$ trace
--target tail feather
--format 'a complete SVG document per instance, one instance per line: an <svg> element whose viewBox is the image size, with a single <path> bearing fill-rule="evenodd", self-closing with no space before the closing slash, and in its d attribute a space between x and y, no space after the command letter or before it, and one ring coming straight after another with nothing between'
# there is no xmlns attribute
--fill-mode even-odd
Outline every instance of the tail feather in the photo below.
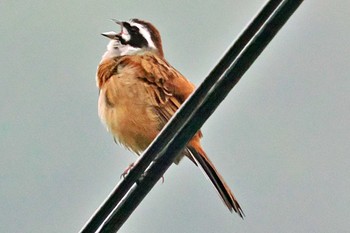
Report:
<svg viewBox="0 0 350 233"><path fill-rule="evenodd" d="M192 156L191 160L195 162L201 169L209 179L219 194L224 203L228 208L231 212L234 211L242 218L244 217L244 213L235 197L223 178L216 169L212 162L209 159L204 151L200 146L195 148L192 146L187 146L188 151Z"/></svg>

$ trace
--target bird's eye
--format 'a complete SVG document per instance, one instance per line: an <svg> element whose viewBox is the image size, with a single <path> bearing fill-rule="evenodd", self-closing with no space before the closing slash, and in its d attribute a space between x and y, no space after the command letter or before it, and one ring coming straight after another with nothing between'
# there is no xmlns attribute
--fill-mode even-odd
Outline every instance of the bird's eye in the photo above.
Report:
<svg viewBox="0 0 350 233"><path fill-rule="evenodd" d="M130 29L131 32L135 33L139 31L138 27L134 26L133 25Z"/></svg>

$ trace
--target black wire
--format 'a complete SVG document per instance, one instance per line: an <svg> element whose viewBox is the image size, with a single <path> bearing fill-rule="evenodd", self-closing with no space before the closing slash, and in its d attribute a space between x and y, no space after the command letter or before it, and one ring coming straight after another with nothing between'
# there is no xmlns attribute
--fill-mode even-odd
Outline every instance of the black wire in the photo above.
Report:
<svg viewBox="0 0 350 233"><path fill-rule="evenodd" d="M116 210L106 222L105 226L101 227L101 232L113 232L120 228L122 224L137 205L137 203L143 199L142 195L147 193L153 185L150 183L155 183L161 175L157 178L158 175L153 174L153 164L146 176L142 178L134 190L135 192L131 191L129 196L126 197L122 204L120 201L135 183L143 172L157 155L163 154L165 146L171 141L183 140L185 138L179 135L178 129L182 128L189 117L195 112L197 116L191 118L194 126L186 126L185 131L190 130L197 132L201 125L198 120L202 118L202 114L212 113L215 109L207 109L203 112L203 108L194 111L204 99L212 87L236 58L237 56L260 28L275 10L282 1L274 0L270 0L261 10L224 56L218 64L188 101L184 105L181 109L157 138L139 159L133 168L123 181L121 181L82 229L80 232L95 232L101 225L115 208L119 202L120 204ZM165 158L159 158L155 164L161 164L160 169L156 168L159 173L163 173L171 164L173 160L168 160ZM170 143L167 151L176 151L180 152L187 142L177 143ZM132 200L136 206L130 208L128 207L128 200ZM212 95L219 100L215 91ZM175 140L174 138L174 132L178 132ZM118 211L122 210L122 216ZM302 1L291 1L297 3ZM146 184L146 188L141 188ZM114 222L117 217L118 222ZM203 118L203 122L207 119ZM127 211L121 207L128 209Z"/></svg>

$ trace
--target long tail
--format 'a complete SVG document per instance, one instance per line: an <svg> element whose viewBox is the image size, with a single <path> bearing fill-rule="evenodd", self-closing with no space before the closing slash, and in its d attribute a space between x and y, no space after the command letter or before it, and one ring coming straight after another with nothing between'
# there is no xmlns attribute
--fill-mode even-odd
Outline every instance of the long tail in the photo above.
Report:
<svg viewBox="0 0 350 233"><path fill-rule="evenodd" d="M187 148L192 156L194 161L201 169L209 179L219 194L224 203L232 213L233 209L242 219L244 217L244 213L235 197L230 189L222 177L199 144L195 143L191 143Z"/></svg>

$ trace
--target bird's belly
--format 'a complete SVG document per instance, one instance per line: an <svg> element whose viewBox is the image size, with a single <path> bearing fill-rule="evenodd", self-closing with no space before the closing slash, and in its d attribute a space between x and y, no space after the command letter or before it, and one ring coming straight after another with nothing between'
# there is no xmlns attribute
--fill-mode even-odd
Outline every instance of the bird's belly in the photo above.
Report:
<svg viewBox="0 0 350 233"><path fill-rule="evenodd" d="M99 115L102 121L106 126L107 128L118 141L126 147L138 154L143 152L157 135L159 131L159 120L153 111L152 106L147 105L141 93L121 93L121 92L112 95L105 90L101 90L99 100Z"/></svg>

